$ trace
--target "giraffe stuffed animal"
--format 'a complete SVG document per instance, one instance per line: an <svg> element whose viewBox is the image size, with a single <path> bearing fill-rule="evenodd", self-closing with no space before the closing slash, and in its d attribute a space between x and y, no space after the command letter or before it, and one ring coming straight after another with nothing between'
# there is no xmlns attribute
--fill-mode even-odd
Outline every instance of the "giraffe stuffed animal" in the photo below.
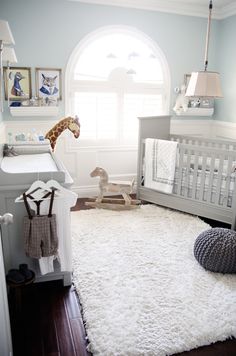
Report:
<svg viewBox="0 0 236 356"><path fill-rule="evenodd" d="M45 138L49 140L51 145L52 151L54 151L57 139L61 134L64 130L69 129L73 134L75 138L78 138L80 134L80 125L79 120L77 116L74 117L76 118L71 117L67 117L59 121L53 128L49 130L45 136Z"/></svg>

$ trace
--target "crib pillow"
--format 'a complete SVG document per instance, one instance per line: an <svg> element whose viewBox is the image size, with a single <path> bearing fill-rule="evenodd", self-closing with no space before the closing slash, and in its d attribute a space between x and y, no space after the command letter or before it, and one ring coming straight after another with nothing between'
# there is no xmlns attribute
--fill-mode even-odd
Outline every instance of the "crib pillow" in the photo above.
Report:
<svg viewBox="0 0 236 356"><path fill-rule="evenodd" d="M201 233L197 238L194 245L194 255L197 260L205 269L213 272L228 273L236 273L236 233L235 231L223 228L211 228Z"/></svg>

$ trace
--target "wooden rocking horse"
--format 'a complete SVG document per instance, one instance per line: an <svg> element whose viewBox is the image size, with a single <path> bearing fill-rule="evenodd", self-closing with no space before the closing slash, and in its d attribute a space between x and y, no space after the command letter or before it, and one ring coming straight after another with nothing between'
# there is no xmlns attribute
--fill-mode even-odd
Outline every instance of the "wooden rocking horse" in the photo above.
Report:
<svg viewBox="0 0 236 356"><path fill-rule="evenodd" d="M101 167L96 167L90 174L91 177L98 177L100 178L99 182L99 186L100 192L95 201L91 202L84 203L89 206L94 207L109 209L116 210L121 210L137 208L141 201L132 199L129 194L131 194L133 190L134 182L134 178L131 182L126 181L124 182L120 181L114 182L109 181L107 172ZM103 198L105 192L110 193L115 193L123 195L123 199L113 198Z"/></svg>
<svg viewBox="0 0 236 356"><path fill-rule="evenodd" d="M57 139L65 129L69 129L73 134L75 138L78 138L80 134L80 125L79 120L77 116L74 117L76 118L71 117L67 117L59 121L53 128L49 130L45 136L45 138L49 140L51 145L52 151L54 151Z"/></svg>

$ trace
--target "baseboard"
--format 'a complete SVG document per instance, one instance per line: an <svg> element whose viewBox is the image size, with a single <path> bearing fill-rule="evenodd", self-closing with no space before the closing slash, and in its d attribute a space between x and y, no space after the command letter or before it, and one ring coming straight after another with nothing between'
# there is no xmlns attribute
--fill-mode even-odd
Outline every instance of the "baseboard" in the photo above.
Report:
<svg viewBox="0 0 236 356"><path fill-rule="evenodd" d="M78 198L82 198L91 197L97 196L99 191L98 186L75 186L75 185L71 187L72 191L76 193L78 196Z"/></svg>
<svg viewBox="0 0 236 356"><path fill-rule="evenodd" d="M94 186L72 186L71 190L77 194L78 194L78 198L89 198L97 196L99 192L99 188L98 185ZM135 182L133 189L133 193L136 193L137 184ZM110 197L112 195L116 195L117 193L115 194L109 193Z"/></svg>

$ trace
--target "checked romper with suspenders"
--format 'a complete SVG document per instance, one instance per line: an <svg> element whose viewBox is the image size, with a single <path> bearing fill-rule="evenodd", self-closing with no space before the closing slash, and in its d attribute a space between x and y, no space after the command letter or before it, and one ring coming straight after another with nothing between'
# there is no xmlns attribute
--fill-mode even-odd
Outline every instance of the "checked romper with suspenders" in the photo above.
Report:
<svg viewBox="0 0 236 356"><path fill-rule="evenodd" d="M23 197L25 205L28 215L23 218L24 244L25 251L26 255L32 258L38 258L51 256L57 254L58 248L58 240L56 224L56 215L52 214L52 210L55 192L54 190L51 192L46 194L43 198L45 198L50 195L51 195L48 215L40 215L40 203L44 200L34 201L37 206L37 215L32 215L28 201L27 202L27 195L23 192Z"/></svg>

